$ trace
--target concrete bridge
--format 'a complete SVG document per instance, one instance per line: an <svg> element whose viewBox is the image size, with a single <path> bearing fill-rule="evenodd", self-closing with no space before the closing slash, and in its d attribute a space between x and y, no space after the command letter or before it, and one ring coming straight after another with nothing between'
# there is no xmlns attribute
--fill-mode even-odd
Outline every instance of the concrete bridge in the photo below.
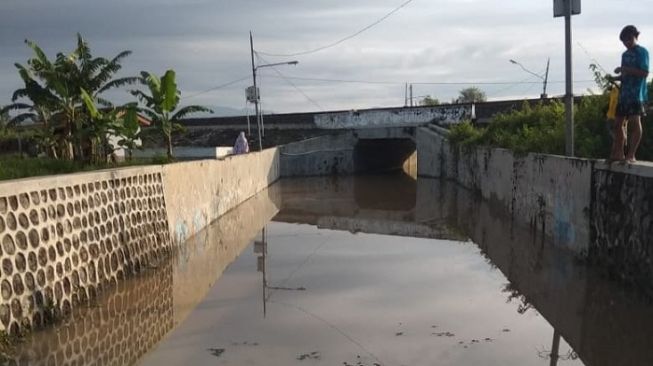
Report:
<svg viewBox="0 0 653 366"><path fill-rule="evenodd" d="M287 175L351 174L357 172L378 172L402 169L415 171L416 155L415 128L431 125L445 127L465 121L473 121L478 124L488 123L495 114L521 107L524 102L539 103L539 99L465 104L452 104L433 106L386 108L308 113L274 114L264 116L263 147L282 146L281 153L284 160L289 161ZM189 119L182 121L187 133L177 138L174 145L199 147L230 146L240 131L250 131L250 146L256 146L257 132L254 116L226 117Z"/></svg>

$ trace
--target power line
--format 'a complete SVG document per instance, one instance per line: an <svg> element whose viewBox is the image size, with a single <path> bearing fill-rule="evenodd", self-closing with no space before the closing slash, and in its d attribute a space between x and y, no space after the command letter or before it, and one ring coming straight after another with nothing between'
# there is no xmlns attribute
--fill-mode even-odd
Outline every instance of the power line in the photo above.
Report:
<svg viewBox="0 0 653 366"><path fill-rule="evenodd" d="M226 87L232 85L236 83L250 78L250 75L219 85L205 90L185 97L180 98L183 99L188 99L193 98L206 93Z"/></svg>
<svg viewBox="0 0 653 366"><path fill-rule="evenodd" d="M492 92L495 95L502 93L516 87L517 86L521 84L512 84L507 86L506 86ZM534 78L534 76L530 76L526 78L519 81L520 83Z"/></svg>
<svg viewBox="0 0 653 366"><path fill-rule="evenodd" d="M582 42L577 42L577 44L584 52L590 59L590 61L594 62L594 64L598 66L605 74L610 74L609 72L604 69L598 61L593 57L591 55L587 49L580 43Z"/></svg>
<svg viewBox="0 0 653 366"><path fill-rule="evenodd" d="M306 94L306 93L293 83L284 75L278 70L273 66L269 67L274 70L282 79L288 83L305 97L305 98L319 109L324 110L320 105ZM267 63L269 63L269 62L255 52L256 56L262 60Z"/></svg>
<svg viewBox="0 0 653 366"><path fill-rule="evenodd" d="M369 29L377 25L401 9L406 6L414 0L408 0L403 3L376 21L356 32L352 34L334 42L330 44L313 49L305 51L293 53L285 54L279 54L269 53L258 51L262 55L277 57L291 57L309 54L333 47L342 43L359 35Z"/></svg>
<svg viewBox="0 0 653 366"><path fill-rule="evenodd" d="M518 85L541 84L541 81L526 81L523 80L519 81L509 81L487 82L462 81L450 82L408 82L409 84L420 85ZM327 82L350 83L372 84L391 85L403 85L407 82L384 81L362 80L340 79L313 78L290 76L284 76L284 78L292 80ZM574 82L583 83L594 82L594 80L577 80ZM548 83L563 83L566 81L548 81ZM272 74L270 77L274 77Z"/></svg>

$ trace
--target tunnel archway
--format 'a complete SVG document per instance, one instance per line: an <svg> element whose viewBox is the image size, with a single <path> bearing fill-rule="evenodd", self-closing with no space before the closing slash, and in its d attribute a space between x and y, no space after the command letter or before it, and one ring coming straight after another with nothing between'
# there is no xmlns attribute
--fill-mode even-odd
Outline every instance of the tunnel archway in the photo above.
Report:
<svg viewBox="0 0 653 366"><path fill-rule="evenodd" d="M401 171L406 163L416 151L416 144L412 139L402 138L386 138L384 139L359 139L354 148L353 158L355 171L358 173L387 173Z"/></svg>

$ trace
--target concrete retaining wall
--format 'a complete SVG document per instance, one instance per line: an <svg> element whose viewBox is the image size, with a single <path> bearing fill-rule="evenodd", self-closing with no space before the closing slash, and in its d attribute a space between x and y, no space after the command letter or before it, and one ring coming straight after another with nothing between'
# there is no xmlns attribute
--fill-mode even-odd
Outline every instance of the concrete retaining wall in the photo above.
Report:
<svg viewBox="0 0 653 366"><path fill-rule="evenodd" d="M337 174L351 174L355 172L354 157L354 147L358 141L352 130L341 134L324 136L293 143L280 147L281 171L281 177L326 175Z"/></svg>
<svg viewBox="0 0 653 366"><path fill-rule="evenodd" d="M264 150L263 152L229 156L223 160L205 160L166 165L162 167L164 188L168 208L167 214L174 243L182 243L188 238L222 215L250 197L264 189L280 177L280 169L279 152L276 148Z"/></svg>
<svg viewBox="0 0 653 366"><path fill-rule="evenodd" d="M592 242L590 249L590 256L592 260L606 267L614 274L629 281L641 284L650 289L653 282L653 204L653 163L643 163L623 165L615 164L610 166L598 162L594 171L592 186L592 220L591 224Z"/></svg>
<svg viewBox="0 0 653 366"><path fill-rule="evenodd" d="M223 160L208 160L179 163L162 166L137 167L95 172L8 181L0 183L0 329L14 334L48 323L54 318L71 313L76 306L94 297L107 286L114 286L125 277L157 263L168 254L173 245L181 243L220 216L265 188L280 177L279 153L277 149L269 149L262 152L228 157Z"/></svg>
<svg viewBox="0 0 653 366"><path fill-rule="evenodd" d="M417 134L418 156L418 175L452 179L467 187L480 193L484 198L498 201L508 208L513 218L530 225L552 239L554 243L579 253L585 253L589 247L589 214L591 199L591 182L594 163L590 160L538 154L532 154L517 156L505 149L477 148L469 149L453 146L440 133L428 128L420 128Z"/></svg>
<svg viewBox="0 0 653 366"><path fill-rule="evenodd" d="M37 327L60 314L69 314L75 305L95 296L99 290L116 283L130 273L136 272L163 257L171 247L161 171L160 166L10 181L0 184L0 235L2 242L0 256L2 268L0 314L0 328L15 334L22 329Z"/></svg>
<svg viewBox="0 0 653 366"><path fill-rule="evenodd" d="M506 149L468 148L452 146L437 128L420 128L417 133L418 157L418 175L448 178L478 192L485 198L500 202L517 222L530 224L532 230L543 234L555 244L581 254L616 277L639 284L653 293L653 246L650 238L653 234L653 164L647 163L608 165L601 161L540 154L516 155Z"/></svg>

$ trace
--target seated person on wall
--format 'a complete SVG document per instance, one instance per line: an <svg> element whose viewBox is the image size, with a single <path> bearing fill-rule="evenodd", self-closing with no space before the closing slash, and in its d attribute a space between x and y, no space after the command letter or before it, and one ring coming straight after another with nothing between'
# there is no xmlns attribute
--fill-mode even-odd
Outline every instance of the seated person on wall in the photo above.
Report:
<svg viewBox="0 0 653 366"><path fill-rule="evenodd" d="M234 145L233 152L233 154L244 154L249 152L249 148L247 138L246 140L245 133L241 131Z"/></svg>

